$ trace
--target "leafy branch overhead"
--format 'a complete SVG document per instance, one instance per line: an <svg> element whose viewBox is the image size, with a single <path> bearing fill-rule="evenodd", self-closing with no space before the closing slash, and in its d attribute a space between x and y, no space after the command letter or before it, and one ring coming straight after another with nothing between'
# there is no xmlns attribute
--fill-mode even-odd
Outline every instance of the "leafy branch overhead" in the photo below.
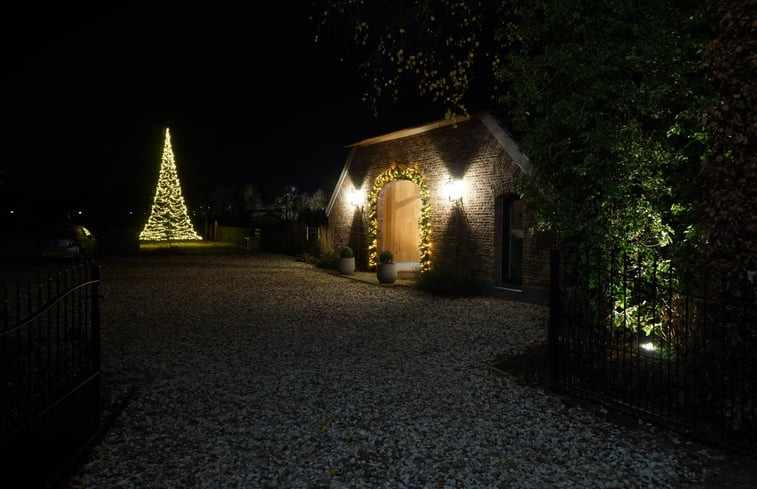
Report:
<svg viewBox="0 0 757 489"><path fill-rule="evenodd" d="M380 97L425 97L440 105L448 114L495 108L514 132L534 171L520 182L520 189L541 228L552 229L565 247L619 246L630 251L647 248L686 248L700 239L697 226L702 190L701 166L708 150L703 118L717 96L705 48L716 37L717 19L714 10L696 1L641 2L621 0L603 4L565 0L490 0L473 1L417 0L387 3L355 0L320 0L316 24L318 41L336 43L341 56L359 60L367 78L366 99L375 105Z"/></svg>
<svg viewBox="0 0 757 489"><path fill-rule="evenodd" d="M477 99L476 95L491 87L494 70L498 62L498 45L492 43L491 33L503 28L499 15L502 1L480 1L468 2L441 0L415 0L380 2L357 0L323 0L315 2L319 9L315 20L317 42L341 45L340 58L356 60L368 83L363 98L376 109L381 98L397 99L418 94L445 108L448 114L468 112L471 101Z"/></svg>
<svg viewBox="0 0 757 489"><path fill-rule="evenodd" d="M524 2L506 35L517 41L504 56L497 76L509 89L499 99L536 171L521 187L542 225L556 230L566 246L617 246L631 250L679 244L694 240L702 183L699 173L707 150L703 116L714 101L712 77L703 50L714 36L716 23L711 11L699 5L657 1L654 6L631 2L614 2L606 7L557 0L553 2Z"/></svg>

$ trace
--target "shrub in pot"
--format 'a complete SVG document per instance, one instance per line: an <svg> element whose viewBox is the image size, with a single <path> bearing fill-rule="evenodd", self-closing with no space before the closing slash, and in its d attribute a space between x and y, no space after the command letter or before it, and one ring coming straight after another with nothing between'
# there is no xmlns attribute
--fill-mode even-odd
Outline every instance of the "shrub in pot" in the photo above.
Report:
<svg viewBox="0 0 757 489"><path fill-rule="evenodd" d="M380 283L392 283L396 281L397 277L397 272L396 265L393 260L393 256L392 252L388 250L384 250L379 255L379 263L377 269L377 278Z"/></svg>
<svg viewBox="0 0 757 489"><path fill-rule="evenodd" d="M354 253L352 249L348 246L343 246L339 251L338 271L343 274L350 274L354 273L355 269L355 262Z"/></svg>

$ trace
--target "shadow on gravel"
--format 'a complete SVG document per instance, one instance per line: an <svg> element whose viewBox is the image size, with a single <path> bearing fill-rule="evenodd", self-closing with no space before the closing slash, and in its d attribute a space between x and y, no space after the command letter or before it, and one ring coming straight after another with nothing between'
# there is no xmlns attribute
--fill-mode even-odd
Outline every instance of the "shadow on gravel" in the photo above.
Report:
<svg viewBox="0 0 757 489"><path fill-rule="evenodd" d="M694 482L680 486L687 489L757 489L757 456L751 456L735 453L724 452L723 459L713 459L711 465L704 469L704 482ZM507 375L522 385L543 390L548 389L547 364L547 344L536 344L515 355L498 355L490 364L493 369ZM609 410L600 405L556 393L566 406L580 407L597 418L630 428L639 428L639 419Z"/></svg>
<svg viewBox="0 0 757 489"><path fill-rule="evenodd" d="M519 382L528 386L538 388L546 388L548 384L547 373L547 344L538 344L530 347L518 354L509 356L503 355L496 356L491 365L494 368L508 374Z"/></svg>

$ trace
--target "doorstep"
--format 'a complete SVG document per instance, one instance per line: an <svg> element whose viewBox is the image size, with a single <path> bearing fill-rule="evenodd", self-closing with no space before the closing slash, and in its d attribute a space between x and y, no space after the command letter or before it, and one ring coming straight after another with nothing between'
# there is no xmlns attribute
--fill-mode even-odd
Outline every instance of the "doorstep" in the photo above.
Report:
<svg viewBox="0 0 757 489"><path fill-rule="evenodd" d="M399 286L414 287L416 284L416 272L408 271L398 271L398 278L394 283L386 284L379 283L376 272L356 271L351 274L342 274L335 270L329 272L330 273L347 279L359 281L385 287Z"/></svg>

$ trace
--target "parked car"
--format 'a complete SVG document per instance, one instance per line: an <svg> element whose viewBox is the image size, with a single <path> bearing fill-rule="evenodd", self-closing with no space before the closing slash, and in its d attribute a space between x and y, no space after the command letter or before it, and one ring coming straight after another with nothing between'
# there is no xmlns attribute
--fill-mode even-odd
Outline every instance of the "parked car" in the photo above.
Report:
<svg viewBox="0 0 757 489"><path fill-rule="evenodd" d="M43 233L41 241L42 247L42 256L48 258L57 258L80 259L88 258L96 255L97 247L97 240L90 230L84 226L79 224L63 224L51 227Z"/></svg>

